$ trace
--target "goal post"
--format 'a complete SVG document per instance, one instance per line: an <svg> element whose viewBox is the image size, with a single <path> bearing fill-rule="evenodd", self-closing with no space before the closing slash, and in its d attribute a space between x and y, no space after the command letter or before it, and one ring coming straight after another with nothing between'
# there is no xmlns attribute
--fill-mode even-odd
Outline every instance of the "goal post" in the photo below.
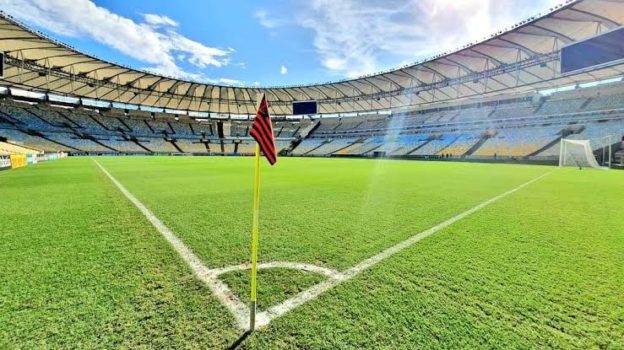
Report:
<svg viewBox="0 0 624 350"><path fill-rule="evenodd" d="M601 167L598 163L595 157L589 140L579 140L565 139L565 138L561 140L560 148L559 165L561 167L566 167L571 166L580 168L589 167L597 169L608 169L605 167Z"/></svg>
<svg viewBox="0 0 624 350"><path fill-rule="evenodd" d="M611 163L613 158L612 149L612 145L616 142L613 140L617 140L617 137L614 137L614 135L609 135L601 137L597 140L598 144L594 146L599 147L602 151L602 166L607 166L605 167L611 168Z"/></svg>

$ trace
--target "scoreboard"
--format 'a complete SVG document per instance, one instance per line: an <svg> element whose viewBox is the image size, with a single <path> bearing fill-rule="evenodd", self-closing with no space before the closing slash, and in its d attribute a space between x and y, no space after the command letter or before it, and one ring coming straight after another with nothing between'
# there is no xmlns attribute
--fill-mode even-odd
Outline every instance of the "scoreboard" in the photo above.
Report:
<svg viewBox="0 0 624 350"><path fill-rule="evenodd" d="M621 63L624 63L624 27L620 27L616 29L579 42L575 42L566 46L561 49L561 74L568 75L590 70L597 69Z"/></svg>
<svg viewBox="0 0 624 350"><path fill-rule="evenodd" d="M293 115L310 115L317 114L317 102L315 101L296 101L294 102L293 103Z"/></svg>

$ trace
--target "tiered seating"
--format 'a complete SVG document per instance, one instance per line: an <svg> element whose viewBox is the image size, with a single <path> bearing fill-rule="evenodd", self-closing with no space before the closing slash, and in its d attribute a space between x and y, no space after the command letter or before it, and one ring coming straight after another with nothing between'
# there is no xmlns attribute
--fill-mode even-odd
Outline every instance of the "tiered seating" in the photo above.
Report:
<svg viewBox="0 0 624 350"><path fill-rule="evenodd" d="M459 138L448 147L438 152L438 155L449 155L455 157L462 156L473 146L480 140L480 136L475 134L461 134Z"/></svg>
<svg viewBox="0 0 624 350"><path fill-rule="evenodd" d="M387 125L389 119L386 117L380 118L382 119L376 118L370 119L366 119L359 125L357 129L360 130L367 130L384 129L388 126Z"/></svg>
<svg viewBox="0 0 624 350"><path fill-rule="evenodd" d="M443 115L439 118L438 118L437 122L441 123L450 122L454 120L458 117L459 113L458 111L454 111Z"/></svg>
<svg viewBox="0 0 624 350"><path fill-rule="evenodd" d="M276 122L274 126L274 130L276 134L277 137L286 138L293 137L297 136L297 132L299 128L299 124L298 123L290 122Z"/></svg>
<svg viewBox="0 0 624 350"><path fill-rule="evenodd" d="M115 117L109 116L103 116L96 113L92 113L94 114L90 114L92 118L94 118L108 129L111 130L118 130L120 129L125 131L129 131L128 128Z"/></svg>
<svg viewBox="0 0 624 350"><path fill-rule="evenodd" d="M111 150L105 148L98 144L90 140L77 138L75 134L65 133L46 133L46 136L50 139L82 151L91 152L107 152Z"/></svg>
<svg viewBox="0 0 624 350"><path fill-rule="evenodd" d="M377 137L373 138L367 139L361 142L356 143L346 148L335 153L335 154L352 155L365 155L373 151L373 150L377 150L381 146L383 142L383 138Z"/></svg>
<svg viewBox="0 0 624 350"><path fill-rule="evenodd" d="M39 137L31 136L25 133L21 132L17 130L7 129L0 129L0 137L6 138L9 142L17 144L22 144L29 147L42 150L48 152L67 152L71 150L68 148Z"/></svg>
<svg viewBox="0 0 624 350"><path fill-rule="evenodd" d="M339 150L334 153L336 155L340 155L359 154L357 150L361 149L364 144L361 140L360 142L357 142L350 145L345 148Z"/></svg>
<svg viewBox="0 0 624 350"><path fill-rule="evenodd" d="M495 136L489 139L473 154L474 156L501 157L523 157L538 150L549 142L557 138L561 128L559 127L552 127L550 128L531 128L515 129L499 130Z"/></svg>
<svg viewBox="0 0 624 350"><path fill-rule="evenodd" d="M555 159L559 157L560 149L560 142L558 142L553 145L547 149L541 152L537 155L532 158L534 159Z"/></svg>
<svg viewBox="0 0 624 350"><path fill-rule="evenodd" d="M138 141L143 145L149 149L154 152L163 153L180 153L170 142L166 141L162 138L151 138L147 139Z"/></svg>
<svg viewBox="0 0 624 350"><path fill-rule="evenodd" d="M556 115L561 114L578 112L587 99L583 98L569 99L570 98L559 99L555 96L543 104L537 113L541 115Z"/></svg>
<svg viewBox="0 0 624 350"><path fill-rule="evenodd" d="M155 136L149 128L146 123L146 119L126 118L128 119L124 119L125 124L126 124L132 129L132 133L136 135L145 136Z"/></svg>
<svg viewBox="0 0 624 350"><path fill-rule="evenodd" d="M196 141L195 140L185 139L178 139L177 138L176 143L184 152L191 153L207 153L207 150L204 144Z"/></svg>
<svg viewBox="0 0 624 350"><path fill-rule="evenodd" d="M501 105L496 108L492 115L492 118L498 118L502 119L507 118L515 118L526 117L532 115L535 108L531 102L525 102L521 103L513 103Z"/></svg>
<svg viewBox="0 0 624 350"><path fill-rule="evenodd" d="M191 128L190 123L188 120L186 121L176 121L170 122L170 124L173 128L174 133L178 136L194 136L194 134Z"/></svg>
<svg viewBox="0 0 624 350"><path fill-rule="evenodd" d="M0 111L7 114L24 125L30 128L40 130L56 130L59 129L55 127L28 112L23 108L29 105L19 106L11 104L7 104L5 105L0 105Z"/></svg>
<svg viewBox="0 0 624 350"><path fill-rule="evenodd" d="M283 141L277 140L276 143L276 148L278 152L288 148L291 144L291 141Z"/></svg>
<svg viewBox="0 0 624 350"><path fill-rule="evenodd" d="M195 135L200 135L204 134L208 137L214 136L213 132L212 132L210 124L206 122L196 122L198 123L193 123L193 130L195 131Z"/></svg>
<svg viewBox="0 0 624 350"><path fill-rule="evenodd" d="M237 122L235 122L231 124L230 129L230 136L235 137L244 137L248 136L248 130L249 124L245 123L245 124Z"/></svg>
<svg viewBox="0 0 624 350"><path fill-rule="evenodd" d="M249 141L245 142L239 143L237 151L238 154L255 154L255 143L251 141Z"/></svg>
<svg viewBox="0 0 624 350"><path fill-rule="evenodd" d="M486 106L484 107L474 107L460 110L459 115L455 119L455 121L461 121L463 122L481 120L486 120L492 112L494 108L490 106Z"/></svg>
<svg viewBox="0 0 624 350"><path fill-rule="evenodd" d="M563 129L581 132L577 137L590 139L594 145L605 144L604 136L613 135L614 140L624 135L624 118L619 108L624 108L624 83L588 88L581 87L563 92L557 92L545 97L527 93L508 97L492 96L478 100L431 104L415 111L403 110L392 115L374 114L325 118L318 120L276 120L274 126L277 150L287 149L299 133L314 123L319 125L293 151L293 155L368 155L378 151L391 156L447 156L462 156L478 145L473 157L526 157L555 142ZM14 138L19 142L52 151L66 151L71 148L92 152L107 151L106 147L91 140L91 137L121 152L136 153L149 153L141 145L152 151L166 153L184 152L205 153L207 148L200 140L208 141L211 152L233 154L236 142L241 142L236 148L237 153L250 154L254 151L253 142L248 134L249 120L199 121L179 113L176 121L172 114L142 110L104 109L101 113L84 108L66 109L44 104L34 105L13 101L10 97L0 100L0 137ZM556 144L534 157L555 156ZM221 140L217 134L218 124L223 123L225 135ZM27 129L43 134L45 138L28 136ZM481 135L491 132L495 135L490 140L481 139ZM123 140L138 139L140 144ZM168 141L168 137L175 139L175 145ZM46 137L57 142L46 141Z"/></svg>
<svg viewBox="0 0 624 350"><path fill-rule="evenodd" d="M346 118L342 118L340 124L333 130L336 131L353 131L357 130L360 125L365 122L360 118L350 117Z"/></svg>
<svg viewBox="0 0 624 350"><path fill-rule="evenodd" d="M429 155L435 155L437 154L456 140L461 135L453 134L446 134L435 138L422 147L410 154L413 155L422 155L420 156Z"/></svg>
<svg viewBox="0 0 624 350"><path fill-rule="evenodd" d="M35 106L31 106L26 109L31 113L35 114L49 123L55 126L64 128L65 126L76 127L76 125L62 115L60 114L66 111L63 110L59 113L54 107L44 106L39 107Z"/></svg>
<svg viewBox="0 0 624 350"><path fill-rule="evenodd" d="M451 112L433 112L429 113L423 114L424 118L423 122L426 124L430 124L437 123L439 120L444 118L445 114L449 113Z"/></svg>
<svg viewBox="0 0 624 350"><path fill-rule="evenodd" d="M156 133L172 133L173 131L169 126L167 122L168 121L157 119L147 120L148 123L154 131Z"/></svg>
<svg viewBox="0 0 624 350"><path fill-rule="evenodd" d="M147 151L139 146L135 143L131 141L127 141L115 138L111 138L107 140L99 140L104 144L113 148L121 152L128 153L147 153Z"/></svg>
<svg viewBox="0 0 624 350"><path fill-rule="evenodd" d="M208 145L209 148L211 153L220 153L222 152L221 147L221 142L213 140Z"/></svg>
<svg viewBox="0 0 624 350"><path fill-rule="evenodd" d="M318 138L314 138L316 139L306 139L301 142L293 151L294 156L295 155L303 155L322 144L326 140Z"/></svg>
<svg viewBox="0 0 624 350"><path fill-rule="evenodd" d="M234 144L231 142L227 142L226 140L223 145L223 153L226 154L233 154L234 152Z"/></svg>
<svg viewBox="0 0 624 350"><path fill-rule="evenodd" d="M38 150L31 148L10 143L4 142L0 142L0 154L36 154L43 153L39 150Z"/></svg>
<svg viewBox="0 0 624 350"><path fill-rule="evenodd" d="M325 144L307 154L312 155L324 155L331 154L343 148L348 146L348 145L357 141L357 139L351 138L345 138L341 139L335 139L328 143Z"/></svg>
<svg viewBox="0 0 624 350"><path fill-rule="evenodd" d="M403 145L399 142L397 137L391 137L385 138L381 137L377 137L370 142L377 142L381 143L381 147L375 150L379 152L384 152L388 155L396 155L395 151L403 150Z"/></svg>
<svg viewBox="0 0 624 350"><path fill-rule="evenodd" d="M596 123L588 124L583 132L574 136L581 139L586 139L590 140L591 145L596 149L609 142L610 137L610 142L614 143L621 139L624 134L624 123L618 122L600 122Z"/></svg>
<svg viewBox="0 0 624 350"><path fill-rule="evenodd" d="M113 134L117 134L117 132L111 131L105 129L92 118L91 115L85 112L77 110L75 110L71 113L66 113L67 117L77 125L77 130L80 130L81 132L85 132L97 134L104 134L108 135Z"/></svg>
<svg viewBox="0 0 624 350"><path fill-rule="evenodd" d="M423 144L427 139L430 135L412 135L410 136L400 136L395 142L398 148L394 148L390 150L387 154L395 156L406 155L416 148Z"/></svg>
<svg viewBox="0 0 624 350"><path fill-rule="evenodd" d="M624 99L622 95L602 95L593 98L587 106L585 110L602 110L617 109L624 108Z"/></svg>

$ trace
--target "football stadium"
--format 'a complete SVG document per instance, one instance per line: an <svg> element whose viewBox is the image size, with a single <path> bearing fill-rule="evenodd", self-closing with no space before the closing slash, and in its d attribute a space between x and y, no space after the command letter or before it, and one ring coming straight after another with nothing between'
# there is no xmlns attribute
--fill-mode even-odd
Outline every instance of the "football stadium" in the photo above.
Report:
<svg viewBox="0 0 624 350"><path fill-rule="evenodd" d="M0 253L0 349L78 348L335 349L521 348L624 349L624 0L570 0L459 48L383 71L325 82L280 85L230 84L171 76L108 60L66 43L4 9L0 16Z"/></svg>

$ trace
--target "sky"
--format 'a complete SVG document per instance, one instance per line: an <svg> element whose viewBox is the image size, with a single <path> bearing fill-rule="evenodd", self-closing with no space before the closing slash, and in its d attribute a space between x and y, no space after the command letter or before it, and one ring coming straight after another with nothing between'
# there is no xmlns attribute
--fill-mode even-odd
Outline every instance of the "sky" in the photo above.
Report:
<svg viewBox="0 0 624 350"><path fill-rule="evenodd" d="M138 69L189 80L226 85L275 86L317 83L352 78L394 68L445 52L484 38L538 13L544 13L562 0L226 0L9 0L0 0L0 9L28 25L45 33L51 37L97 57Z"/></svg>

